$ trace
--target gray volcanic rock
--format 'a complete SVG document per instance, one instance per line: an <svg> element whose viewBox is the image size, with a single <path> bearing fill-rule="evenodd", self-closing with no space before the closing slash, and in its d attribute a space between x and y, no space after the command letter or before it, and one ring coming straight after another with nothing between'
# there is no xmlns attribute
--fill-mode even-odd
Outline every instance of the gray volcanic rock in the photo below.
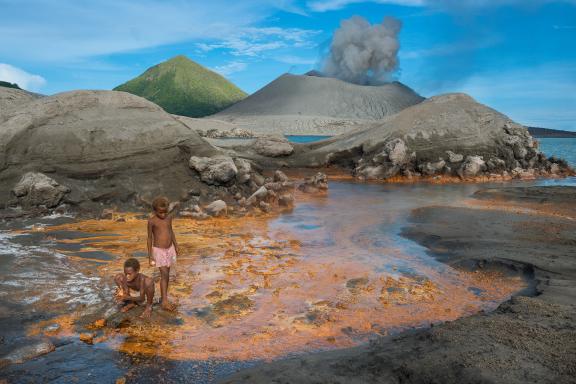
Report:
<svg viewBox="0 0 576 384"><path fill-rule="evenodd" d="M2 367L11 364L21 364L27 361L54 351L56 347L48 340L39 340L37 341L33 341L26 345L24 345L12 351L6 355L0 357L0 367Z"/></svg>
<svg viewBox="0 0 576 384"><path fill-rule="evenodd" d="M72 204L88 201L99 202L117 200L127 201L142 199L149 201L157 194L163 194L173 199L194 188L208 188L194 176L187 163L191 155L202 156L212 156L221 153L205 141L195 131L172 117L156 105L142 98L124 92L104 91L73 91L39 99L23 105L11 111L0 124L0 201L8 201L9 189L27 172L40 172L71 188L71 193L64 198Z"/></svg>
<svg viewBox="0 0 576 384"><path fill-rule="evenodd" d="M8 115L11 111L21 106L31 102L43 96L33 93L24 90L4 87L0 87L0 122L2 121L4 116Z"/></svg>
<svg viewBox="0 0 576 384"><path fill-rule="evenodd" d="M254 94L224 110L210 117L230 122L243 129L258 133L311 134L322 132L333 134L346 132L362 121L382 119L420 102L424 99L402 83L395 82L379 86L361 86L330 78L301 75L284 74Z"/></svg>
<svg viewBox="0 0 576 384"><path fill-rule="evenodd" d="M198 172L201 176L201 180L208 184L223 185L234 179L238 172L235 162L229 156L202 157L192 156L189 161L190 167Z"/></svg>
<svg viewBox="0 0 576 384"><path fill-rule="evenodd" d="M260 155L270 157L278 157L287 156L293 153L294 149L293 145L285 138L281 136L278 137L274 136L265 136L257 139L253 145L254 151Z"/></svg>
<svg viewBox="0 0 576 384"><path fill-rule="evenodd" d="M555 164L554 159L548 159L538 151L537 146L525 127L515 123L502 114L477 102L466 94L448 94L434 97L406 109L387 119L366 125L361 129L316 143L300 146L289 164L296 166L321 166L337 164L353 169L358 176L367 178L384 179L397 176L446 174L463 177L472 177L488 172L510 172L517 168L524 170L533 169L535 174L548 174L556 167L560 167L559 173L569 172L565 164Z"/></svg>
<svg viewBox="0 0 576 384"><path fill-rule="evenodd" d="M60 185L54 180L41 173L27 172L12 190L12 192L23 206L39 206L43 205L49 208L56 207L60 202L66 193L71 192L68 187Z"/></svg>

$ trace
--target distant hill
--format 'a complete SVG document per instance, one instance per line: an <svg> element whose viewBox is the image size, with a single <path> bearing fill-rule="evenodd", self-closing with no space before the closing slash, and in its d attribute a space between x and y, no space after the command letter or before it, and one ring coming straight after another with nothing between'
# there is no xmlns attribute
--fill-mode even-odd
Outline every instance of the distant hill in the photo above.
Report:
<svg viewBox="0 0 576 384"><path fill-rule="evenodd" d="M17 89L21 89L16 83L12 83L4 81L0 81L0 87L3 87Z"/></svg>
<svg viewBox="0 0 576 384"><path fill-rule="evenodd" d="M537 127L527 127L531 135L537 138L576 138L576 132L565 131L561 130L550 129Z"/></svg>
<svg viewBox="0 0 576 384"><path fill-rule="evenodd" d="M113 89L128 92L145 98L159 105L166 111L173 114L192 117L201 117L216 113L245 98L247 94L220 75L207 69L184 56L180 55L150 68L139 76Z"/></svg>

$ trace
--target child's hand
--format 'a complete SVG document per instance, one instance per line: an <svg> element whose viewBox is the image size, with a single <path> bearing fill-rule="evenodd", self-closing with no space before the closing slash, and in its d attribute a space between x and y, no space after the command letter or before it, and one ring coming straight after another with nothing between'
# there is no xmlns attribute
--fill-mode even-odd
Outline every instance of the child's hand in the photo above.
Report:
<svg viewBox="0 0 576 384"><path fill-rule="evenodd" d="M154 267L156 264L154 260L149 260L149 265L152 267Z"/></svg>

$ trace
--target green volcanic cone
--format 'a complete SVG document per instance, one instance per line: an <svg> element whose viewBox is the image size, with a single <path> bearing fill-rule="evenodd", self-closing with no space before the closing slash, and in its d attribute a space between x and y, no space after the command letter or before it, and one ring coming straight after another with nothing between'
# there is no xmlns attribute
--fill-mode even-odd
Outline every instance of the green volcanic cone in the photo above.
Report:
<svg viewBox="0 0 576 384"><path fill-rule="evenodd" d="M150 68L139 76L113 89L128 92L145 98L157 104L169 113L192 117L201 117L216 113L246 97L246 93L220 75L207 69L184 56L180 55Z"/></svg>

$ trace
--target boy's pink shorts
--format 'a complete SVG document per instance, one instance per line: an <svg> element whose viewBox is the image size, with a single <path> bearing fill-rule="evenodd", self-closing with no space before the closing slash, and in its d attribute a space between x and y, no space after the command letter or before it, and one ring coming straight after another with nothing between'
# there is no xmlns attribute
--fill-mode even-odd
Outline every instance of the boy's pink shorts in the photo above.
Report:
<svg viewBox="0 0 576 384"><path fill-rule="evenodd" d="M153 247L152 252L156 265L156 267L161 267L165 266L170 267L176 260L176 252L173 244L168 248L163 248Z"/></svg>

